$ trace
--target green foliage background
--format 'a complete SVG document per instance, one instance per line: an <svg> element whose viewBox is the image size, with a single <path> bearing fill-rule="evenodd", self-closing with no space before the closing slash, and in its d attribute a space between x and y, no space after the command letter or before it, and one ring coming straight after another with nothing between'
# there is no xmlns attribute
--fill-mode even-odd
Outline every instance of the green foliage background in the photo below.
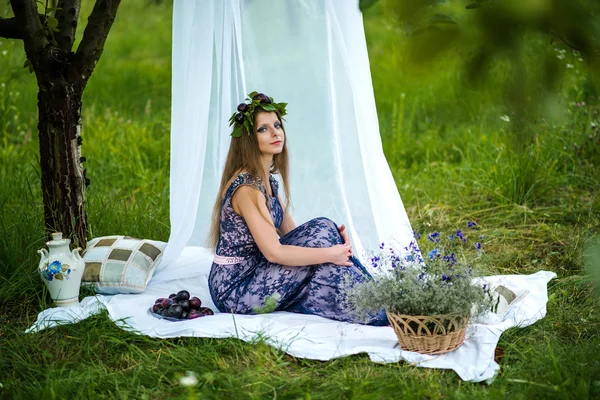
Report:
<svg viewBox="0 0 600 400"><path fill-rule="evenodd" d="M28 335L22 333L51 302L38 276L36 250L44 246L43 215L36 131L36 82L23 66L25 58L21 42L0 39L0 376L1 398L185 398L189 393L177 383L186 370L195 370L201 381L193 394L206 398L474 398L592 398L600 396L600 316L598 301L584 272L582 249L600 230L600 200L598 116L600 105L586 64L567 47L537 34L522 37L520 65L530 71L521 88L537 92L536 74L542 54L561 69L560 80L540 99L545 111L535 115L522 115L524 108L509 101L501 83L513 67L509 59L499 57L489 66L488 77L475 86L465 80L464 49L444 52L431 60L415 60L411 54L412 44L382 1L365 11L364 18L383 147L414 229L426 233L433 230L448 232L465 227L467 219L477 221L485 238L482 267L491 274L528 274L542 269L554 271L560 276L549 284L548 316L531 327L510 330L501 336L499 345L504 351L500 374L492 386L465 384L451 371L421 369L405 364L375 364L363 355L323 362L297 359L265 344L260 334L252 345L233 339L186 338L158 340L121 331L104 314L77 324ZM83 151L91 183L86 194L92 236L121 234L167 241L169 232L169 165L171 2L129 0L122 3L102 57L84 95ZM84 0L81 22L86 21L92 3ZM0 2L0 15L11 16L6 0ZM524 142L518 134L524 120L528 136Z"/></svg>

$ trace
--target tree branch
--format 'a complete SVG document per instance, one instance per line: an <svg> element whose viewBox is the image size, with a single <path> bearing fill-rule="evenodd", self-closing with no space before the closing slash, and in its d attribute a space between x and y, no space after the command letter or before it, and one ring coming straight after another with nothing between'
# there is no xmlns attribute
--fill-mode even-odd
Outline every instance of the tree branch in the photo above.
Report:
<svg viewBox="0 0 600 400"><path fill-rule="evenodd" d="M0 36L9 39L21 39L23 38L17 24L16 18L0 18Z"/></svg>
<svg viewBox="0 0 600 400"><path fill-rule="evenodd" d="M35 0L10 0L11 5L14 13L16 22L22 36L27 57L31 61L35 68L38 64L41 55L44 48L48 43L47 39L44 35L43 26L39 17Z"/></svg>
<svg viewBox="0 0 600 400"><path fill-rule="evenodd" d="M565 44L572 49L581 53L581 49L578 48L570 43L561 36L554 31L550 29L549 33L561 41Z"/></svg>
<svg viewBox="0 0 600 400"><path fill-rule="evenodd" d="M55 12L55 17L58 21L58 27L56 28L60 31L55 33L55 37L58 45L65 53L71 53L73 45L80 11L81 0L60 0L57 7L60 9Z"/></svg>
<svg viewBox="0 0 600 400"><path fill-rule="evenodd" d="M116 15L120 0L96 0L94 8L89 18L84 33L83 38L77 50L75 64L82 79L84 86L94 69L102 53L105 42Z"/></svg>

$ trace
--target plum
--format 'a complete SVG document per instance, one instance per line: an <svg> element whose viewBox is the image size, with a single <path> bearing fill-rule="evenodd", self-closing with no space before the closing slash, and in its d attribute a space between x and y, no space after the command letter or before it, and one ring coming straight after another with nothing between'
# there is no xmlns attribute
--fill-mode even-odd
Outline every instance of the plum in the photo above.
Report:
<svg viewBox="0 0 600 400"><path fill-rule="evenodd" d="M162 307L166 309L170 307L169 306L174 302L170 299L163 299L161 303Z"/></svg>
<svg viewBox="0 0 600 400"><path fill-rule="evenodd" d="M157 313L162 307L160 304L156 303L157 304L154 304L152 308L153 312Z"/></svg>
<svg viewBox="0 0 600 400"><path fill-rule="evenodd" d="M168 308L167 313L168 317L179 318L181 317L183 311L182 307L178 304L173 304Z"/></svg>
<svg viewBox="0 0 600 400"><path fill-rule="evenodd" d="M190 309L191 309L189 300L182 300L178 302L182 307L184 311L190 311Z"/></svg>
<svg viewBox="0 0 600 400"><path fill-rule="evenodd" d="M189 292L186 290L182 290L178 292L176 296L177 301L188 300L189 300L190 296Z"/></svg>
<svg viewBox="0 0 600 400"><path fill-rule="evenodd" d="M189 303L191 308L195 310L198 310L201 306L202 305L201 300L197 297L194 296L189 299Z"/></svg>
<svg viewBox="0 0 600 400"><path fill-rule="evenodd" d="M270 98L266 95L262 93L259 93L253 96L253 100L260 100L260 103L271 103L271 102Z"/></svg>
<svg viewBox="0 0 600 400"><path fill-rule="evenodd" d="M188 313L187 319L193 319L197 318L205 316L204 315L204 314L196 310L193 310Z"/></svg>
<svg viewBox="0 0 600 400"><path fill-rule="evenodd" d="M214 311L207 307L201 307L199 311L205 315L214 315Z"/></svg>
<svg viewBox="0 0 600 400"><path fill-rule="evenodd" d="M167 297L170 299L174 299L177 295L176 293L172 293Z"/></svg>
<svg viewBox="0 0 600 400"><path fill-rule="evenodd" d="M248 110L249 106L249 105L245 103L242 103L238 105L237 110L240 112L246 112Z"/></svg>

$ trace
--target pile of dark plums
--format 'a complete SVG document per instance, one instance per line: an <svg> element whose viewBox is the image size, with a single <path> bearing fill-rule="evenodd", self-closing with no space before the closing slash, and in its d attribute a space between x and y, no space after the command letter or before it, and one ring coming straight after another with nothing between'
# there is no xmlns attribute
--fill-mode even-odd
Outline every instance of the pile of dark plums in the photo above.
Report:
<svg viewBox="0 0 600 400"><path fill-rule="evenodd" d="M168 298L158 298L152 308L153 312L162 316L180 319L193 319L215 314L210 308L200 306L202 305L201 300L197 297L190 297L190 293L186 290L182 290L177 293L173 293L168 296Z"/></svg>

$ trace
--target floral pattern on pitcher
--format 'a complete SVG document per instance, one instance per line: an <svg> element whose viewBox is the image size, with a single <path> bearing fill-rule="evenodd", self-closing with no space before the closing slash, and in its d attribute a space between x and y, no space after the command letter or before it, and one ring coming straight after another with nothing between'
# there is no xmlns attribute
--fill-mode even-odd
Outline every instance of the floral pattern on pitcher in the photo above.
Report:
<svg viewBox="0 0 600 400"><path fill-rule="evenodd" d="M42 277L49 281L56 279L60 280L69 279L69 275L71 272L70 266L68 264L64 264L57 260L45 263L42 270Z"/></svg>

